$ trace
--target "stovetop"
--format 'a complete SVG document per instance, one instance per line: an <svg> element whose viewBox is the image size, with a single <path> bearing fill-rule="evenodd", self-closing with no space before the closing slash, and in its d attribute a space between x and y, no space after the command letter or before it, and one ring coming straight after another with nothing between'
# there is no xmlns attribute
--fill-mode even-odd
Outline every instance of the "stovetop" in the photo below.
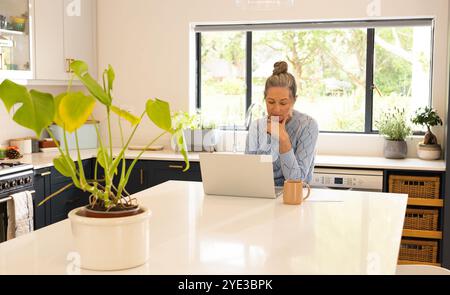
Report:
<svg viewBox="0 0 450 295"><path fill-rule="evenodd" d="M17 161L0 161L0 199L10 196L11 194L19 192L24 190L28 190L32 189L33 185L33 175L34 173L32 165L21 163Z"/></svg>
<svg viewBox="0 0 450 295"><path fill-rule="evenodd" d="M24 171L31 170L33 169L33 166L29 164L21 163L20 161L14 160L7 160L3 161L4 160L0 161L0 176L17 173Z"/></svg>

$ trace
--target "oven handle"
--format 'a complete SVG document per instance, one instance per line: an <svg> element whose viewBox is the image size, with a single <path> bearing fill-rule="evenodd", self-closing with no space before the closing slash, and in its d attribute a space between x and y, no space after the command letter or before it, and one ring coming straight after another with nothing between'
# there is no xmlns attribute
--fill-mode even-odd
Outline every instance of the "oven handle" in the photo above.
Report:
<svg viewBox="0 0 450 295"><path fill-rule="evenodd" d="M3 203L5 203L13 199L11 198L13 197L8 197L0 200L0 204ZM34 194L37 192L33 190L29 192L32 194Z"/></svg>

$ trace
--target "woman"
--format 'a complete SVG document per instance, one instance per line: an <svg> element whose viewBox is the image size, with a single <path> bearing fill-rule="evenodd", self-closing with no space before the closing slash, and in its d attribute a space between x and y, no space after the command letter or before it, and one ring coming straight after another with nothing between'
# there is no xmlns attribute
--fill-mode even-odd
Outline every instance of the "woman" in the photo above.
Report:
<svg viewBox="0 0 450 295"><path fill-rule="evenodd" d="M294 76L288 73L288 66L286 62L277 62L274 66L273 75L267 79L264 93L268 116L252 123L249 129L246 145L246 154L271 155L273 156L274 181L276 186L283 186L285 180L302 180L309 183L312 179L314 164L316 144L319 132L318 125L314 119L307 115L294 110L294 106L297 98L297 85Z"/></svg>

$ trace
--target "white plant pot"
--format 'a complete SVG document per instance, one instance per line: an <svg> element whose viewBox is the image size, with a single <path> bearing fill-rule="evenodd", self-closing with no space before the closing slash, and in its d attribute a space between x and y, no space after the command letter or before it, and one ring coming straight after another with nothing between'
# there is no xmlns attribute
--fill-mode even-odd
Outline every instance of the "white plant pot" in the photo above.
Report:
<svg viewBox="0 0 450 295"><path fill-rule="evenodd" d="M145 264L149 258L149 221L151 213L147 208L141 207L143 212L134 216L115 218L95 218L83 217L76 213L83 208L73 209L69 214L72 230L76 248L80 257L81 268L90 270L107 271L120 270L133 268Z"/></svg>
<svg viewBox="0 0 450 295"><path fill-rule="evenodd" d="M419 143L417 147L417 154L420 159L427 160L437 160L441 159L441 155L442 149L440 145L438 144L428 145L422 144L424 143Z"/></svg>

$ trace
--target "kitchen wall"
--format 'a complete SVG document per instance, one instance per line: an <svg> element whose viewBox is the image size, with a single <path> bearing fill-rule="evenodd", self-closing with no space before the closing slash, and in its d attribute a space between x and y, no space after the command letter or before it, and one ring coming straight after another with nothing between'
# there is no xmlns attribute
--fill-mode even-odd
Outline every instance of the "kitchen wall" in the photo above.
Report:
<svg viewBox="0 0 450 295"><path fill-rule="evenodd" d="M2 102L0 102L0 145L8 145L10 139L27 137L30 136L35 136L34 132L27 129L21 127L14 122L13 121L11 116L7 112ZM67 86L30 86L27 88L37 90L43 92L50 93L54 95L58 94L67 90ZM73 87L74 90L82 88L77 87Z"/></svg>
<svg viewBox="0 0 450 295"><path fill-rule="evenodd" d="M435 37L433 85L433 104L446 122L447 106L447 72L448 0L399 0L395 1L381 0L343 0L339 1L321 0L295 0L293 7L275 9L267 11L243 9L247 1L225 0L168 0L164 1L148 0L98 0L98 44L99 70L111 63L115 68L117 76L115 94L120 105L136 113L140 113L147 98L157 97L170 101L174 110L193 110L195 99L194 95L195 77L193 35L191 28L191 23L223 23L236 22L324 20L413 17L436 17ZM375 135L333 135L321 134L319 141L319 154L339 154L382 155L383 139ZM156 135L158 131L147 121L137 133L135 144L144 144ZM414 138L409 141L409 156L415 156L415 145L421 138ZM440 142L444 143L444 127L435 130ZM117 131L114 135L114 144L120 143ZM170 140L166 137L161 142L167 145Z"/></svg>

